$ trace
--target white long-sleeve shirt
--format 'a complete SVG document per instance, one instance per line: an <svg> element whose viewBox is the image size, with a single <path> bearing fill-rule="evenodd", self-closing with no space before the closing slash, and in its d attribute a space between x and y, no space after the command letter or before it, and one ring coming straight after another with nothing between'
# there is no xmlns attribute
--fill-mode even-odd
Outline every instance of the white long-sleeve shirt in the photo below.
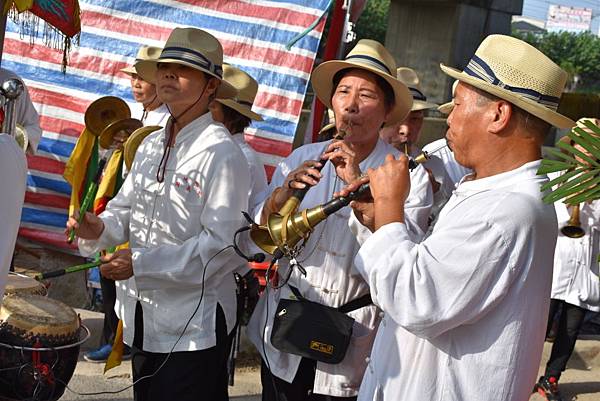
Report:
<svg viewBox="0 0 600 401"><path fill-rule="evenodd" d="M167 164L163 183L159 183L156 178L165 143L165 130L159 130L149 135L139 147L131 170L118 194L108 204L105 211L100 215L105 227L100 238L94 241L78 240L81 254L86 255L129 241L132 254L134 276L128 280L117 282L117 313L124 323L124 340L129 346L133 343L135 307L138 299L142 304L144 329L143 347L146 351L164 353L169 352L203 295L202 304L174 351L192 351L210 348L216 344L215 329L216 303L220 304L224 311L228 330L234 328L236 307L234 278L232 273L243 261L229 249L208 262L219 250L232 243L234 231L245 223L240 212L247 207L249 182L247 165L241 151L223 126L213 121L209 112L189 124L178 133Z"/></svg>
<svg viewBox="0 0 600 401"><path fill-rule="evenodd" d="M131 114L132 118L140 119L145 126L158 126L165 127L170 114L166 104L162 104L157 108L146 113L144 113L144 108L143 104L138 102L131 105Z"/></svg>
<svg viewBox="0 0 600 401"><path fill-rule="evenodd" d="M411 240L403 223L391 223L377 230L362 246L356 258L356 266L368 282L373 300L384 312L358 399L362 401L398 400L409 401L522 401L528 399L538 371L545 332L551 285L551 266L557 231L555 209L541 201L540 185L548 178L536 175L540 162L535 160L514 170L493 176L461 183L443 210L431 235L420 244Z"/></svg>
<svg viewBox="0 0 600 401"><path fill-rule="evenodd" d="M598 257L600 237L599 233L600 227L600 201L595 201L580 204L580 217L581 227L586 235L580 238L570 238L563 235L559 230L554 259L554 266L551 298L562 300L568 303L596 312L600 311L600 285ZM558 227L562 228L570 218L571 211L562 201L554 203L558 220Z"/></svg>
<svg viewBox="0 0 600 401"><path fill-rule="evenodd" d="M15 121L24 128L28 136L29 144L28 149L28 153L35 154L37 150L42 134L39 121L39 116L31 100L27 87L24 84L24 90L21 95L17 98L15 108ZM0 84L9 79L17 79L22 82L22 80L18 75L11 71L0 67Z"/></svg>
<svg viewBox="0 0 600 401"><path fill-rule="evenodd" d="M305 278L297 269L292 273L289 283L299 289L303 296L310 300L334 307L343 305L368 293L368 286L354 266L353 260L360 246L357 237L361 237L367 229L359 226L357 234L351 231L349 225L351 210L348 206L336 212L316 227L298 260L308 273ZM365 358L370 352L379 319L377 308L372 305L348 313L356 320L351 340L344 360L338 364L317 363L314 389L315 393L343 397L356 396L366 366ZM270 344L271 330L276 307L280 299L290 298L291 293L288 285L278 290L268 289L268 297L262 296L252 317L247 330L249 338L263 356L263 337L268 362L274 375L290 383L294 378L301 360L300 356L280 352ZM432 201L432 192L427 173L421 165L411 173L411 186L406 214L417 236L425 232ZM309 189L298 210L322 204L332 199L334 193L346 185L337 177L334 166L328 161L321 171L322 177L317 185ZM279 165L274 174L269 188L269 192L282 185L288 174L307 160L318 160L328 143L317 143L303 146L297 149ZM387 154L398 155L398 151L380 139L371 154L359 164L362 171L382 165ZM280 278L286 277L289 267L287 260L281 259L278 270ZM262 206L255 213L257 220L262 212ZM263 336L265 321L266 328Z"/></svg>
<svg viewBox="0 0 600 401"><path fill-rule="evenodd" d="M256 152L254 150L244 139L244 133L238 133L233 135L232 134L233 139L238 145L244 154L248 164L250 176L249 210L250 210L259 203L263 201L266 196L268 185L265 169L263 164L259 159Z"/></svg>
<svg viewBox="0 0 600 401"><path fill-rule="evenodd" d="M11 262L17 237L26 187L27 165L25 154L14 139L6 134L0 134L0 182L5 190L0 191L0 226L2 229L0 232L0 304L1 304L5 288L7 276Z"/></svg>
<svg viewBox="0 0 600 401"><path fill-rule="evenodd" d="M459 164L455 159L451 150L447 147L439 149L439 147L446 143L446 139L442 138L426 145L423 148L424 151L431 152L438 149L433 155L437 157L442 161L445 168L455 187L464 176L471 173L471 170Z"/></svg>

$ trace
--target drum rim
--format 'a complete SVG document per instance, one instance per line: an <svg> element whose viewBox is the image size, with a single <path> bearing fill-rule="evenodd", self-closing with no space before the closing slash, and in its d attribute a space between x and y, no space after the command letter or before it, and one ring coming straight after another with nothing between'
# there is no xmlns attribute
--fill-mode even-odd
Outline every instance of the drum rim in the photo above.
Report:
<svg viewBox="0 0 600 401"><path fill-rule="evenodd" d="M81 323L80 328L84 328L85 332L82 338L80 331L80 339L77 343L63 345L54 347L42 347L38 348L23 346L18 346L4 343L0 342L0 347L8 348L17 350L30 351L54 351L66 349L71 348L82 345L86 341L90 338L91 332L89 328Z"/></svg>

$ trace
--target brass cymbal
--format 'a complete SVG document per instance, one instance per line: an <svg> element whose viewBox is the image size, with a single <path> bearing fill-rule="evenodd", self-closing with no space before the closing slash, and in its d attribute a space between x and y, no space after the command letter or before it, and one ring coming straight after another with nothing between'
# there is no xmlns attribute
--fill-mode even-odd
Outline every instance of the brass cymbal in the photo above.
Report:
<svg viewBox="0 0 600 401"><path fill-rule="evenodd" d="M91 103L86 110L84 119L86 128L95 136L99 136L106 127L111 123L118 120L126 119L131 117L131 112L127 103L118 97L110 96L106 96L98 99Z"/></svg>
<svg viewBox="0 0 600 401"><path fill-rule="evenodd" d="M127 118L119 120L110 123L101 133L99 139L99 144L102 148L107 149L111 148L115 134L123 130L127 132L130 136L134 131L143 126L143 124L140 120L131 118Z"/></svg>
<svg viewBox="0 0 600 401"><path fill-rule="evenodd" d="M130 170L138 148L142 141L150 134L163 128L160 126L145 126L135 130L129 137L125 143L123 155L125 164L128 170Z"/></svg>

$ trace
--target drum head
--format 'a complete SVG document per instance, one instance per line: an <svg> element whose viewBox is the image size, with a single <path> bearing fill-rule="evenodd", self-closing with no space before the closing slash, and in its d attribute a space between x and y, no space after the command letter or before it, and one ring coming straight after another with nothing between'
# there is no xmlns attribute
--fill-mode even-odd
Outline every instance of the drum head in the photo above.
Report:
<svg viewBox="0 0 600 401"><path fill-rule="evenodd" d="M43 345L57 346L72 343L78 339L80 323L77 315L73 309L64 303L45 297L37 295L13 295L4 298L0 310L0 338L18 338L22 340L24 344L15 344L16 345L23 345L33 339L40 340Z"/></svg>
<svg viewBox="0 0 600 401"><path fill-rule="evenodd" d="M47 290L45 286L41 283L34 279L18 273L9 272L7 279L5 290L5 296L16 294L24 294L47 295Z"/></svg>

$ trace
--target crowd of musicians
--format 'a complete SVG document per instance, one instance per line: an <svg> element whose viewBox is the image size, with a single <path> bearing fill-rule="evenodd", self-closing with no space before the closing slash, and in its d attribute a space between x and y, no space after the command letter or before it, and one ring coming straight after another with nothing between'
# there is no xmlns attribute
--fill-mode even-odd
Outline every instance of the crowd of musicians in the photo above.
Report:
<svg viewBox="0 0 600 401"><path fill-rule="evenodd" d="M256 223L265 224L298 190L307 189L298 210L321 205L337 196L346 196L368 182L371 192L339 210L317 226L292 259L283 257L276 266L281 286L265 289L247 325L247 335L262 357L261 378L263 401L340 400L485 400L526 401L533 390L559 401L558 381L573 350L586 310L600 311L600 283L598 279L598 204L589 201L580 207L582 238L572 239L557 230L570 218L572 206L544 204L540 188L549 178L538 174L542 147L552 127L569 130L576 122L556 112L568 75L540 51L515 38L494 34L484 39L463 71L441 64L442 71L455 81L452 101L438 109L448 115L446 138L426 146L430 160L411 169L408 161L424 151L417 146L426 111L439 107L426 99L417 72L407 67L398 68L394 57L377 41L360 40L344 59L320 63L310 76L314 93L333 113L333 119L322 133L328 140L299 147L278 165L268 184L263 165L244 139L244 129L263 118L251 109L259 84L243 70L225 64L219 39L197 28L175 28L162 48L142 46L133 65L126 69L138 108L131 114L147 125L163 126L143 140L120 189L101 214L74 212L66 226L76 232L80 254L87 256L127 243L112 253L105 253L100 268L107 294L113 291L115 319L122 322L123 340L132 359L135 400L227 400L228 360L234 331L239 322L235 273L246 274L249 261L262 252L248 236L240 235L243 258L229 247L236 231L248 224L241 212L246 210ZM363 298L368 301L346 311L354 320L351 339L340 363L329 363L283 350L272 342L278 304L285 299L302 299L339 309ZM544 376L537 378L545 335L557 320L556 339ZM115 134L111 147L122 148L130 132ZM2 171L6 171L8 145L0 141ZM112 345L116 323L110 323L104 341ZM34 152L40 136L31 130L30 148ZM23 118L38 117L33 107L22 112ZM0 203L15 202L4 190Z"/></svg>

